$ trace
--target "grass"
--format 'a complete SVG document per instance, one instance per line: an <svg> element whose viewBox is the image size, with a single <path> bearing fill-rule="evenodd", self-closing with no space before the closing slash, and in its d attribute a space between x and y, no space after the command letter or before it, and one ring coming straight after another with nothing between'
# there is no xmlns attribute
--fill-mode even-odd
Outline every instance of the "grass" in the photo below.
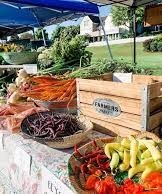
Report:
<svg viewBox="0 0 162 194"><path fill-rule="evenodd" d="M137 65L140 67L144 68L148 68L152 70L154 75L162 75L162 52L150 53L152 52L145 52L143 49L142 43L137 43ZM132 63L133 61L133 44L131 43L126 43L128 44L111 45L112 52L114 59L120 60L122 59L125 61ZM92 60L95 61L99 59L108 58L110 59L108 51L106 46L102 46L104 47L90 47L87 49L93 53L93 57Z"/></svg>

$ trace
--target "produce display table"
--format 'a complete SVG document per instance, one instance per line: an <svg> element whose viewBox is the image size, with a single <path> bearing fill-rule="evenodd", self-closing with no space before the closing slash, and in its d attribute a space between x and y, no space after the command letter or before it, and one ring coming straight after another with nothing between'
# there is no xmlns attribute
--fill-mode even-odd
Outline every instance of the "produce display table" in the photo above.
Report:
<svg viewBox="0 0 162 194"><path fill-rule="evenodd" d="M3 189L5 194L11 193L18 194L49 194L53 193L60 194L70 194L74 193L68 179L68 172L67 168L68 160L72 153L74 149L69 149L61 150L53 149L39 143L30 139L26 139L20 134L8 135L1 133L0 139L1 143L0 147L2 153L0 159L0 183L6 182L1 186L0 184L0 189ZM94 131L89 138L92 139L97 136L102 137L105 135ZM4 162L4 156L6 157Z"/></svg>

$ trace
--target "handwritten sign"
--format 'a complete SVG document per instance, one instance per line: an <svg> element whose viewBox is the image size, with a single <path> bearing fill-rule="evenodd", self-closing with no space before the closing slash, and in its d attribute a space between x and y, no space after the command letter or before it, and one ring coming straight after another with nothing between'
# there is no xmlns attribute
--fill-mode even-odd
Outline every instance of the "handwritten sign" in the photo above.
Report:
<svg viewBox="0 0 162 194"><path fill-rule="evenodd" d="M51 173L48 169L43 166L42 167L42 194L73 194L73 192L63 183Z"/></svg>
<svg viewBox="0 0 162 194"><path fill-rule="evenodd" d="M15 152L14 157L14 161L19 168L26 172L30 175L31 174L31 170L32 156L31 156L26 152L22 149L18 147Z"/></svg>
<svg viewBox="0 0 162 194"><path fill-rule="evenodd" d="M115 102L109 99L103 99L97 98L99 99L95 99L93 103L93 107L97 110L96 111L102 114L107 115L112 117L116 117L120 115L121 113L121 109L119 105Z"/></svg>

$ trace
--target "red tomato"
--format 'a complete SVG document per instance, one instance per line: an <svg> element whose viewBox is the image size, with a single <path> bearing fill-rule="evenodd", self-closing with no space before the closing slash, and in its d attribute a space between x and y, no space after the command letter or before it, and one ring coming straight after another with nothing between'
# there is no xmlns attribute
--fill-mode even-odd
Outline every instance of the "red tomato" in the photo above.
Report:
<svg viewBox="0 0 162 194"><path fill-rule="evenodd" d="M89 190L94 189L95 185L96 182L100 180L99 179L98 177L94 175L90 175L87 180L86 183L86 189Z"/></svg>

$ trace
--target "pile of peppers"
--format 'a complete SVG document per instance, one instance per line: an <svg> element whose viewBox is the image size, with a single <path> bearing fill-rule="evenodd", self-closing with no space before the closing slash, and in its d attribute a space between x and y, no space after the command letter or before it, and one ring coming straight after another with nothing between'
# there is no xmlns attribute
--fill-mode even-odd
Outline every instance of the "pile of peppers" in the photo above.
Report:
<svg viewBox="0 0 162 194"><path fill-rule="evenodd" d="M93 141L92 144L94 149L83 154L81 154L78 150L76 146L74 148L74 153L76 158L81 162L80 171L82 174L85 180L88 178L86 177L93 174L98 170L104 171L106 172L110 172L109 164L109 160L105 154L103 149L102 149L97 145L95 141Z"/></svg>
<svg viewBox="0 0 162 194"><path fill-rule="evenodd" d="M75 169L81 173L85 180L85 189L87 190L91 190L95 191L96 194L162 194L162 174L157 172L152 173L147 177L142 185L138 183L138 177L134 177L134 179L128 179L127 176L128 173L126 172L119 174L117 173L115 177L111 175L110 164L110 162L106 155L105 156L104 150L97 145L95 141L93 141L92 144L94 149L91 151L86 152L82 154L78 151L77 147L74 148L75 152L74 151L75 156L81 163L81 164L80 168Z"/></svg>
<svg viewBox="0 0 162 194"><path fill-rule="evenodd" d="M93 190L98 194L139 194L144 191L144 187L141 185L133 182L133 180L129 179L125 179L122 185L120 185L116 184L115 180L114 180L113 176L108 175L106 177L104 173L105 178L103 178L103 173L98 171L94 174L89 176L86 182L86 189L89 190Z"/></svg>

